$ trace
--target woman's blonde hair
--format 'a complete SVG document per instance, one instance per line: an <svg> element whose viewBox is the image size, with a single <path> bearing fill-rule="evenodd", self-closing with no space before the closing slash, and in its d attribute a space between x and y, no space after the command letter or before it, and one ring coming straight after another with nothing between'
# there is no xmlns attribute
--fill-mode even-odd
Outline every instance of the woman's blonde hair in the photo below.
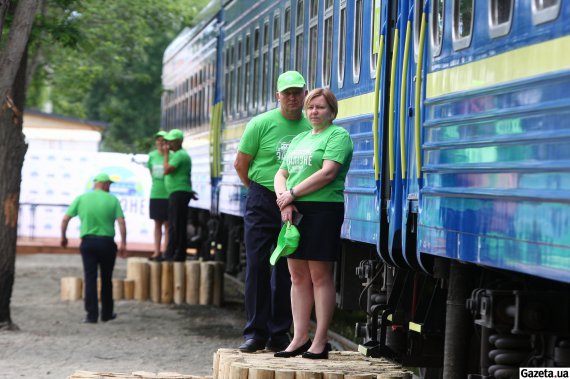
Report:
<svg viewBox="0 0 570 379"><path fill-rule="evenodd" d="M319 96L324 96L325 99L331 110L333 114L332 120L334 120L338 113L338 102L334 93L330 89L326 88L315 88L309 92L305 99L304 105L304 109L306 110L310 102L315 98Z"/></svg>

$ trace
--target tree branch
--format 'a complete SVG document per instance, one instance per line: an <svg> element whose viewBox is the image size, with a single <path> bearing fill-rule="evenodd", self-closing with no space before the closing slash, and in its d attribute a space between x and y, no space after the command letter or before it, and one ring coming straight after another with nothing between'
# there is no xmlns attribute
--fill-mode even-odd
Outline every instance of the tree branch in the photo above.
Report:
<svg viewBox="0 0 570 379"><path fill-rule="evenodd" d="M7 43L0 52L0 104L4 103L6 96L9 92L12 86L24 52L27 44L37 9L39 4L39 0L20 0L17 5L13 22L10 29Z"/></svg>

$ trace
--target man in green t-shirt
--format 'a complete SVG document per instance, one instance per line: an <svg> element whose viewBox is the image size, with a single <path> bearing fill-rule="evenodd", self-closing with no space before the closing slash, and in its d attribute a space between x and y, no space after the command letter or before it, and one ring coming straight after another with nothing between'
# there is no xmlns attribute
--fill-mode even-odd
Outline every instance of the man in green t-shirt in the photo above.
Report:
<svg viewBox="0 0 570 379"><path fill-rule="evenodd" d="M115 219L118 223L121 239L118 252L121 257L126 257L126 226L123 212L118 199L113 195L109 193L110 186L112 182L107 174L101 173L94 177L94 190L79 196L72 202L63 218L61 226L61 246L65 248L68 244L66 233L69 221L72 217L79 216L81 222L80 227L81 242L80 247L84 271L84 289L85 295L84 302L87 315L83 323L97 323L99 316L99 311L97 293L97 273L100 268L101 284L101 320L105 322L114 319L116 315L113 310L112 275L117 253L117 246L114 241L115 231Z"/></svg>
<svg viewBox="0 0 570 379"><path fill-rule="evenodd" d="M149 209L150 218L154 221L154 251L149 260L161 260L161 245L163 233L162 231L164 226L164 237L165 245L168 246L168 194L164 182L164 155L169 153L168 147L164 142L164 137L168 133L164 131L158 131L155 136L155 145L156 149L150 152L148 157L147 166L149 169L152 180L152 185L150 194Z"/></svg>
<svg viewBox="0 0 570 379"><path fill-rule="evenodd" d="M243 352L254 352L268 347L271 351L283 351L290 343L288 333L292 323L290 296L291 282L286 260L279 261L271 273L269 262L270 253L277 240L281 226L281 217L274 190L274 177L292 139L300 133L312 129L302 111L306 93L304 77L296 71L289 71L280 75L277 81L279 108L264 113L253 118L247 125L238 147L238 151L234 164L237 173L248 192L245 208L244 227L246 254L245 304L247 321L243 331L244 343L238 348Z"/></svg>
<svg viewBox="0 0 570 379"><path fill-rule="evenodd" d="M187 152L182 148L183 138L183 132L178 129L171 129L164 138L167 142L170 153L164 155L163 159L164 175L164 181L166 189L169 195L168 200L168 212L169 234L167 248L163 258L168 261L186 261L187 233L187 227L188 205L192 197L191 176L191 159Z"/></svg>

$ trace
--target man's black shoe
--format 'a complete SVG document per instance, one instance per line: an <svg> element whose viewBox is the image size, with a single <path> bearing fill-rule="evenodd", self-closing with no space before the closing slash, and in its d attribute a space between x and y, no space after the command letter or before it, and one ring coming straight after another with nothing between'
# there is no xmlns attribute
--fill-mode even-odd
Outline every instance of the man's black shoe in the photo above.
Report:
<svg viewBox="0 0 570 379"><path fill-rule="evenodd" d="M81 323L88 324L93 324L97 323L97 320L93 320L86 318L82 320Z"/></svg>
<svg viewBox="0 0 570 379"><path fill-rule="evenodd" d="M242 352L248 353L252 353L260 350L264 350L265 348L265 343L254 339L248 339L241 345L240 345L238 349Z"/></svg>
<svg viewBox="0 0 570 379"><path fill-rule="evenodd" d="M114 313L110 316L112 317L106 318L101 318L101 321L104 322L110 321L116 319L118 314Z"/></svg>

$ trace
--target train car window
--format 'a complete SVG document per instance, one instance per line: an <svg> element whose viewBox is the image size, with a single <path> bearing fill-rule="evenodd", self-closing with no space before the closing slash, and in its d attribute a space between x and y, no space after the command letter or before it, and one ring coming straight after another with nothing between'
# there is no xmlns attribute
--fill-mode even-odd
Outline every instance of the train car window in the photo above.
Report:
<svg viewBox="0 0 570 379"><path fill-rule="evenodd" d="M466 48L470 45L471 41L473 25L474 7L474 0L454 0L452 4L452 12L453 16L452 21L453 46L454 50L460 50Z"/></svg>
<svg viewBox="0 0 570 379"><path fill-rule="evenodd" d="M251 86L250 84L251 80L250 65L250 36L249 33L246 37L244 57L244 86L243 107L243 111L247 111L249 103L250 105L250 90Z"/></svg>
<svg viewBox="0 0 570 379"><path fill-rule="evenodd" d="M235 105L234 107L236 112L238 112L242 109L240 99L244 98L243 97L242 89L243 87L241 84L243 79L242 76L242 41L238 39L237 48L237 62L236 60L237 70L235 87Z"/></svg>
<svg viewBox="0 0 570 379"><path fill-rule="evenodd" d="M235 44L232 43L230 50L230 78L229 83L226 84L229 86L229 97L228 101L230 105L228 114L233 114L235 111L235 103L234 99L235 95L235 75L236 71L235 52ZM209 114L209 112L206 113ZM210 80L211 82L211 77Z"/></svg>
<svg viewBox="0 0 570 379"><path fill-rule="evenodd" d="M262 52L262 74L261 78L262 84L262 92L260 98L260 102L262 106L267 102L269 71L269 21L267 20L264 24L264 32Z"/></svg>
<svg viewBox="0 0 570 379"><path fill-rule="evenodd" d="M307 88L312 89L316 87L317 69L318 36L318 0L311 0L310 6L309 25L309 50L308 55L309 59L308 63L309 69L308 82Z"/></svg>
<svg viewBox="0 0 570 379"><path fill-rule="evenodd" d="M513 6L514 2L511 0L489 0L489 33L492 38L496 38L508 34L510 30L512 22Z"/></svg>
<svg viewBox="0 0 570 379"><path fill-rule="evenodd" d="M224 79L224 103L225 113L229 115L230 109L230 91L231 87L230 72L230 49L228 46L224 51L225 62Z"/></svg>
<svg viewBox="0 0 570 379"><path fill-rule="evenodd" d="M560 10L561 0L532 0L532 18L534 24L539 24L547 22L555 19L559 16Z"/></svg>
<svg viewBox="0 0 570 379"><path fill-rule="evenodd" d="M379 41L380 37L382 20L381 11L381 0L373 0L373 12L371 12L371 26L370 30L371 34L370 64L371 70L371 78L375 78L376 76L377 63L379 47Z"/></svg>
<svg viewBox="0 0 570 379"><path fill-rule="evenodd" d="M338 42L339 40L338 51L338 84L339 88L343 88L344 76L345 72L346 54L346 29L347 15L346 0L341 0L340 5L339 35Z"/></svg>
<svg viewBox="0 0 570 379"><path fill-rule="evenodd" d="M333 0L326 0L325 6L324 19L324 37L323 52L322 65L323 63L322 72L322 82L324 87L328 87L330 86L332 70L332 59L333 29Z"/></svg>
<svg viewBox="0 0 570 379"><path fill-rule="evenodd" d="M303 55L303 50L304 46L303 42L304 20L304 4L303 0L299 0L297 4L297 17L296 24L295 41L296 45L295 62L295 70L302 73Z"/></svg>
<svg viewBox="0 0 570 379"><path fill-rule="evenodd" d="M362 11L363 1L361 0L355 0L355 14L353 40L353 82L358 83L360 76L361 67L362 45L362 27L363 15Z"/></svg>
<svg viewBox="0 0 570 379"><path fill-rule="evenodd" d="M272 96L276 91L276 84L277 78L279 74L279 64L280 60L279 53L279 47L280 25L280 16L278 12L274 16L273 29L273 34L272 57L272 70L271 87L271 91L269 95L268 102L271 102L273 98Z"/></svg>
<svg viewBox="0 0 570 379"><path fill-rule="evenodd" d="M443 16L445 13L444 0L435 0L432 4L432 8L430 16L430 29L431 51L433 56L436 57L441 53L441 46L443 38Z"/></svg>
<svg viewBox="0 0 570 379"><path fill-rule="evenodd" d="M259 49L260 37L260 31L257 27L254 32L254 41L253 64L253 93L251 98L252 100L252 108L257 109L259 103L258 100L259 94L260 62L260 53Z"/></svg>
<svg viewBox="0 0 570 379"><path fill-rule="evenodd" d="M291 51L290 32L291 34L291 9L289 6L285 8L284 17L284 23L283 46L283 71L289 71L291 67L290 65Z"/></svg>
<svg viewBox="0 0 570 379"><path fill-rule="evenodd" d="M416 0L414 4L413 17L413 32L414 40L413 38L414 44L414 60L417 62L419 51L420 39L420 35L421 21L423 10L423 5L424 1L420 0Z"/></svg>

